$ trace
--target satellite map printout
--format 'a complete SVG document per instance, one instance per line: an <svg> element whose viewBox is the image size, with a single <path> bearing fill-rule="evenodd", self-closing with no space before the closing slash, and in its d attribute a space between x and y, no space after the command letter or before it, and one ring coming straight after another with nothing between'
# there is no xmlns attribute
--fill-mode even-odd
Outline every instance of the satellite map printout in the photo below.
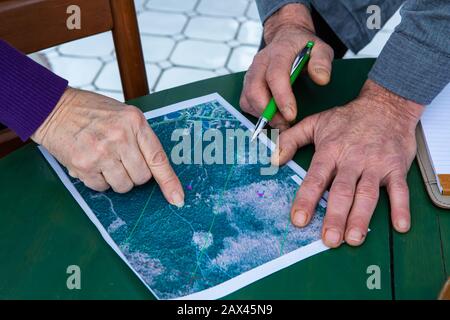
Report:
<svg viewBox="0 0 450 320"><path fill-rule="evenodd" d="M42 152L62 181L108 243L158 299L217 299L290 265L326 249L320 238L320 230L327 202L323 197L311 222L306 228L295 228L290 221L290 206L306 172L292 161L282 167L273 175L261 175L261 168L271 165L238 162L220 164L190 163L172 164L185 190L185 205L180 208L170 205L164 198L157 184L153 182L137 187L125 194L119 194L112 191L98 192L89 189L80 181L69 176L66 171L44 148L40 147ZM181 141L172 141L172 134L176 128L183 130L188 137L194 133L195 124L201 124L202 130L215 129L225 134L226 129L239 129L252 132L253 124L228 103L218 93L204 96L145 113L146 118L161 141L169 158L174 148ZM234 157L249 156L249 150L243 155L236 151ZM271 141L265 136L264 143L272 148ZM192 147L197 143L194 136Z"/></svg>

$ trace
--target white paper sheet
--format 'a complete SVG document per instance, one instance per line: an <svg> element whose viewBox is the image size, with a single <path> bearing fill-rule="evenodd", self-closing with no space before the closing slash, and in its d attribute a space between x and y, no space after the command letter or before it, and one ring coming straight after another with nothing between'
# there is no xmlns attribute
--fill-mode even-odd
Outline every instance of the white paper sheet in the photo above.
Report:
<svg viewBox="0 0 450 320"><path fill-rule="evenodd" d="M425 110L421 118L421 122L428 150L436 176L442 174L450 174L450 82ZM442 187L439 182L439 179L437 178L439 188L442 193Z"/></svg>

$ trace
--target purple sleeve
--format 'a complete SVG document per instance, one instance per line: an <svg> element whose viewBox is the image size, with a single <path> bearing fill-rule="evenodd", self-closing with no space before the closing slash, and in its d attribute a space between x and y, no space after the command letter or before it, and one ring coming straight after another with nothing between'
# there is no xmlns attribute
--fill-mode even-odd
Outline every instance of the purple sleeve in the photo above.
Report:
<svg viewBox="0 0 450 320"><path fill-rule="evenodd" d="M64 92L68 84L67 80L61 78L10 46L5 42L0 39L0 122L15 132L24 141L30 137L39 127L44 121L54 108Z"/></svg>

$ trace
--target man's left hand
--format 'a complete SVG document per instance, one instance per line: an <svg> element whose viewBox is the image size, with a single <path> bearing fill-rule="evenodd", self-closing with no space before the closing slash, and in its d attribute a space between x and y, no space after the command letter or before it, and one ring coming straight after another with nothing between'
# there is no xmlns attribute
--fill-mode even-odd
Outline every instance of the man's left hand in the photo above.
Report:
<svg viewBox="0 0 450 320"><path fill-rule="evenodd" d="M307 117L291 128L281 133L278 148L272 159L273 164L283 164L293 157L299 147L314 143L316 149L308 172L297 194L291 210L291 219L296 226L302 227L308 224L323 193L331 183L326 214L322 230L322 238L328 247L338 247L344 239L350 245L361 245L365 239L371 217L378 201L380 186L386 186L391 205L391 217L394 228L400 232L407 232L410 227L409 193L406 177L416 152L415 129L423 111L423 106L402 98L387 90L368 79L362 90L359 97L345 106L335 108Z"/></svg>

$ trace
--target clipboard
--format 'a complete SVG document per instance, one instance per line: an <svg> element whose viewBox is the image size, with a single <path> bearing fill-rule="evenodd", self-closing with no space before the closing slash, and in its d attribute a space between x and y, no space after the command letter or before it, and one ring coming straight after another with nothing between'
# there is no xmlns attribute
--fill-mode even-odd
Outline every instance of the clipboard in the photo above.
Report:
<svg viewBox="0 0 450 320"><path fill-rule="evenodd" d="M423 129L420 121L416 129L417 151L417 159L424 182L429 196L434 204L438 207L446 209L450 209L450 195L443 195L450 192L450 175L440 175L439 177L440 181L439 181L444 191L442 194L438 186L438 178L435 173L430 157L426 143Z"/></svg>

